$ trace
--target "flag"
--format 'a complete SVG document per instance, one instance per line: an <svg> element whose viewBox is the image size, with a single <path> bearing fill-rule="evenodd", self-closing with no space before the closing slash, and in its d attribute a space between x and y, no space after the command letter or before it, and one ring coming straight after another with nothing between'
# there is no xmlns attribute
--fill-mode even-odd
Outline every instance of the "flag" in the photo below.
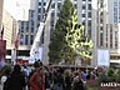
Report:
<svg viewBox="0 0 120 90"><path fill-rule="evenodd" d="M3 26L1 31L0 34L0 40L3 40L4 30L4 26Z"/></svg>
<svg viewBox="0 0 120 90"><path fill-rule="evenodd" d="M19 45L20 37L20 32L18 32L15 38L14 45L14 49L18 49Z"/></svg>

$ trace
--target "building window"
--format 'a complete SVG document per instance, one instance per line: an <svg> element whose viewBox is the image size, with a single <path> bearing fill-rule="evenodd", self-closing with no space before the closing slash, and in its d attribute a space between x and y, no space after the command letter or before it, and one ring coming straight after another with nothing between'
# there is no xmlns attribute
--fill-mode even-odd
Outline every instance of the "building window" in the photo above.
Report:
<svg viewBox="0 0 120 90"><path fill-rule="evenodd" d="M38 8L38 13L41 13L41 8Z"/></svg>
<svg viewBox="0 0 120 90"><path fill-rule="evenodd" d="M103 31L103 27L101 25L100 30Z"/></svg>
<svg viewBox="0 0 120 90"><path fill-rule="evenodd" d="M100 33L100 46L103 46L103 33Z"/></svg>
<svg viewBox="0 0 120 90"><path fill-rule="evenodd" d="M31 25L34 26L34 21L31 21Z"/></svg>
<svg viewBox="0 0 120 90"><path fill-rule="evenodd" d="M103 16L103 12L100 12L100 15Z"/></svg>
<svg viewBox="0 0 120 90"><path fill-rule="evenodd" d="M77 4L74 4L75 9L77 9Z"/></svg>
<svg viewBox="0 0 120 90"><path fill-rule="evenodd" d="M35 17L34 16L34 12L35 11L31 10L31 18Z"/></svg>
<svg viewBox="0 0 120 90"><path fill-rule="evenodd" d="M55 3L53 3L52 6L52 8L55 8Z"/></svg>
<svg viewBox="0 0 120 90"><path fill-rule="evenodd" d="M35 32L34 31L34 27L31 27L31 33Z"/></svg>
<svg viewBox="0 0 120 90"><path fill-rule="evenodd" d="M58 3L58 9L61 9L61 3Z"/></svg>
<svg viewBox="0 0 120 90"><path fill-rule="evenodd" d="M40 15L38 15L38 21L40 21Z"/></svg>
<svg viewBox="0 0 120 90"><path fill-rule="evenodd" d="M91 12L88 12L88 17L91 18Z"/></svg>
<svg viewBox="0 0 120 90"><path fill-rule="evenodd" d="M43 13L45 13L45 8L43 8Z"/></svg>
<svg viewBox="0 0 120 90"><path fill-rule="evenodd" d="M23 41L20 41L20 45L23 45Z"/></svg>
<svg viewBox="0 0 120 90"><path fill-rule="evenodd" d="M103 3L100 3L100 7L103 8Z"/></svg>
<svg viewBox="0 0 120 90"><path fill-rule="evenodd" d="M28 45L28 41L29 41L28 37L30 36L26 35L25 38L25 45Z"/></svg>
<svg viewBox="0 0 120 90"><path fill-rule="evenodd" d="M83 21L82 24L85 25L85 21Z"/></svg>
<svg viewBox="0 0 120 90"><path fill-rule="evenodd" d="M46 2L44 2L43 5L46 6Z"/></svg>
<svg viewBox="0 0 120 90"><path fill-rule="evenodd" d="M88 20L88 26L91 27L91 20Z"/></svg>
<svg viewBox="0 0 120 90"><path fill-rule="evenodd" d="M24 33L24 26L22 26L20 31L22 32L20 33Z"/></svg>
<svg viewBox="0 0 120 90"><path fill-rule="evenodd" d="M103 19L101 17L100 22L101 23L103 23Z"/></svg>
<svg viewBox="0 0 120 90"><path fill-rule="evenodd" d="M41 2L39 2L39 6L41 6Z"/></svg>
<svg viewBox="0 0 120 90"><path fill-rule="evenodd" d="M86 17L86 14L82 14L82 17Z"/></svg>
<svg viewBox="0 0 120 90"><path fill-rule="evenodd" d="M24 21L22 21L21 23L22 27L24 25Z"/></svg>
<svg viewBox="0 0 120 90"><path fill-rule="evenodd" d="M52 18L53 17L55 16L55 12L53 11L51 14Z"/></svg>
<svg viewBox="0 0 120 90"><path fill-rule="evenodd" d="M82 9L84 9L85 11L86 7L85 4L84 6L83 4Z"/></svg>
<svg viewBox="0 0 120 90"><path fill-rule="evenodd" d="M30 35L30 45L32 45L34 40L34 35Z"/></svg>
<svg viewBox="0 0 120 90"><path fill-rule="evenodd" d="M20 39L24 39L24 35L22 34L20 34Z"/></svg>
<svg viewBox="0 0 120 90"><path fill-rule="evenodd" d="M91 10L92 9L91 4L88 4L88 10Z"/></svg>
<svg viewBox="0 0 120 90"><path fill-rule="evenodd" d="M26 25L27 26L29 26L29 22L27 20Z"/></svg>
<svg viewBox="0 0 120 90"><path fill-rule="evenodd" d="M27 25L26 30L26 32L29 32L29 27Z"/></svg>

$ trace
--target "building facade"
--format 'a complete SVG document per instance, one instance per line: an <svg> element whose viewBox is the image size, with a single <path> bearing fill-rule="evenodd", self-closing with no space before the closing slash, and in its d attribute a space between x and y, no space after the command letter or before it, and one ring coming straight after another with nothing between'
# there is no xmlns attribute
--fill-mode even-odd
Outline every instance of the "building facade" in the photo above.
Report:
<svg viewBox="0 0 120 90"><path fill-rule="evenodd" d="M3 10L3 17L2 22L4 26L4 40L6 40L6 48L7 50L6 55L6 59L10 60L11 58L11 49L12 51L14 47L14 43L16 34L17 25L17 21L11 16L11 14L4 9Z"/></svg>
<svg viewBox="0 0 120 90"><path fill-rule="evenodd" d="M2 18L3 14L2 16L3 12L3 4L4 0L0 0L0 31L1 29L2 22Z"/></svg>

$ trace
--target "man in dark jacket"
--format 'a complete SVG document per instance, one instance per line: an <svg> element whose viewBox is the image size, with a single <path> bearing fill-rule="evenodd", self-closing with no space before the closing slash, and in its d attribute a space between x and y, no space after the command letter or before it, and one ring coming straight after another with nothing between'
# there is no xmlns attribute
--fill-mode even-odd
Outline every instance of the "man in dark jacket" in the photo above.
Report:
<svg viewBox="0 0 120 90"><path fill-rule="evenodd" d="M4 90L25 90L26 83L25 82L25 78L23 74L21 72L21 67L19 65L15 65L14 68L14 70L10 76L10 78L9 76L7 80L6 81L4 87L5 85Z"/></svg>

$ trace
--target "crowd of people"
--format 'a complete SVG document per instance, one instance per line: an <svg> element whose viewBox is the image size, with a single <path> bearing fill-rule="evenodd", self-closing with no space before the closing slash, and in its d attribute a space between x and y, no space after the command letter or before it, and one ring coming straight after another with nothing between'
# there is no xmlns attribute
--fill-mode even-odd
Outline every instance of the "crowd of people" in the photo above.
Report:
<svg viewBox="0 0 120 90"><path fill-rule="evenodd" d="M26 66L15 65L12 71L6 71L5 75L1 77L1 83L3 86L3 90L86 90L86 89L85 85L87 80L93 80L97 79L99 75L95 69L93 70L86 70L82 71L79 69L75 70L71 69L64 69L60 67L58 68L53 67L52 63L47 66L44 66L41 61L36 61L34 65L32 66Z"/></svg>

